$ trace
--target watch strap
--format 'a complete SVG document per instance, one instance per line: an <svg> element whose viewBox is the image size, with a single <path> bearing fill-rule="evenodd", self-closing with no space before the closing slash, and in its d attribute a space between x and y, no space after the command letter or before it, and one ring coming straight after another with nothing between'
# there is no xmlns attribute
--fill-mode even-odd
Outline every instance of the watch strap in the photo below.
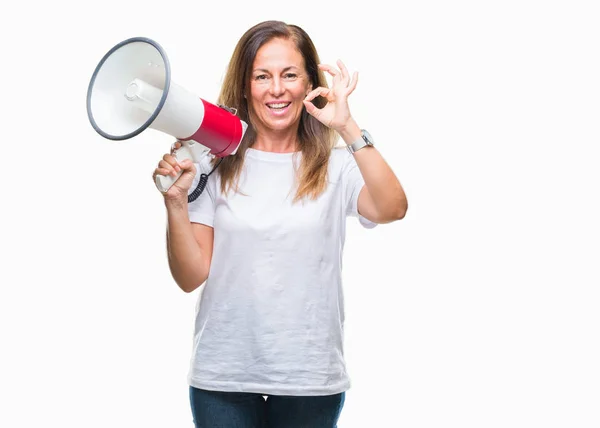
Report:
<svg viewBox="0 0 600 428"><path fill-rule="evenodd" d="M372 146L374 145L370 142L368 140L365 136L363 130L361 130L361 136L353 142L347 146L348 151L352 154L366 146Z"/></svg>

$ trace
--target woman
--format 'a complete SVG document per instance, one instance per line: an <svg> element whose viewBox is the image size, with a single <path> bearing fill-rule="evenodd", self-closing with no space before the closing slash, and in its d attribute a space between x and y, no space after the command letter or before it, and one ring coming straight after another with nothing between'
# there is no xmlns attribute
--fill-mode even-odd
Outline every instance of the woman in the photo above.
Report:
<svg viewBox="0 0 600 428"><path fill-rule="evenodd" d="M223 158L200 197L188 204L187 194L200 172L212 171L215 161L193 165L190 160L178 163L170 153L164 156L154 174L183 174L164 196L168 219L167 243L170 268L176 283L188 293L205 283L198 304L189 379L191 407L196 427L335 427L350 383L343 358L343 329L344 315L341 272L346 216L356 216L366 228L404 218L407 208L406 196L396 176L350 114L347 99L357 85L357 73L351 77L341 60L337 67L321 64L311 39L300 27L270 20L250 28L239 41L231 59L218 102L237 109L239 117L250 125L236 154ZM334 147L339 135L351 149ZM332 88L328 88L324 72L332 75Z"/></svg>

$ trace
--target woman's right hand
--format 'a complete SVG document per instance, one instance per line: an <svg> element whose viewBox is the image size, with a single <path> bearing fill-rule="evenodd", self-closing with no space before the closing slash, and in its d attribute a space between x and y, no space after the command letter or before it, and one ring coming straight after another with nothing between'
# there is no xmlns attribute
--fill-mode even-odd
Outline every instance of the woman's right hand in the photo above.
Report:
<svg viewBox="0 0 600 428"><path fill-rule="evenodd" d="M179 163L173 154L175 150L181 147L181 144L178 140L172 147L171 153L165 154L155 170L153 174L153 179L156 185L156 175L176 177L180 170L184 172L181 175L169 189L167 192L161 192L166 201L187 201L188 192L196 175L196 169L193 163L190 159L186 159Z"/></svg>

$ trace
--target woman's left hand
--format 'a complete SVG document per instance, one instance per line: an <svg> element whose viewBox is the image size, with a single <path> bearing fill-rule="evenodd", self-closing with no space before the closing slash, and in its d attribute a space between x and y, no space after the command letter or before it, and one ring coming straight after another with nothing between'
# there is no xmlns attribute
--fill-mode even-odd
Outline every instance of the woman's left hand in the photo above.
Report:
<svg viewBox="0 0 600 428"><path fill-rule="evenodd" d="M342 61L338 59L337 63L339 70L329 65L319 64L319 68L329 73L333 78L332 88L319 87L310 92L305 98L304 103L308 113L327 126L339 132L343 130L350 121L351 117L347 99L356 87L358 80L358 72L354 72L351 79L348 72ZM317 108L311 101L318 96L322 96L327 100L327 104L322 108Z"/></svg>

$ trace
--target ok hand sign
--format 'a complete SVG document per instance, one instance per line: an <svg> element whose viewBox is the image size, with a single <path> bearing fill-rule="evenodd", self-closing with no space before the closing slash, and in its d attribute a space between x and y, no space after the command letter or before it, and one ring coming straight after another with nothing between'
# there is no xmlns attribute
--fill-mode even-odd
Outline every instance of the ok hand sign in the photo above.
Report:
<svg viewBox="0 0 600 428"><path fill-rule="evenodd" d="M342 61L338 59L337 63L339 70L329 65L323 64L319 64L320 69L329 73L333 78L332 88L319 87L310 92L305 98L304 103L308 113L327 126L339 132L344 129L351 119L347 98L353 92L356 87L358 80L358 72L354 72L352 78L350 78L348 71ZM322 108L318 108L310 101L318 96L322 96L327 100L327 104Z"/></svg>

